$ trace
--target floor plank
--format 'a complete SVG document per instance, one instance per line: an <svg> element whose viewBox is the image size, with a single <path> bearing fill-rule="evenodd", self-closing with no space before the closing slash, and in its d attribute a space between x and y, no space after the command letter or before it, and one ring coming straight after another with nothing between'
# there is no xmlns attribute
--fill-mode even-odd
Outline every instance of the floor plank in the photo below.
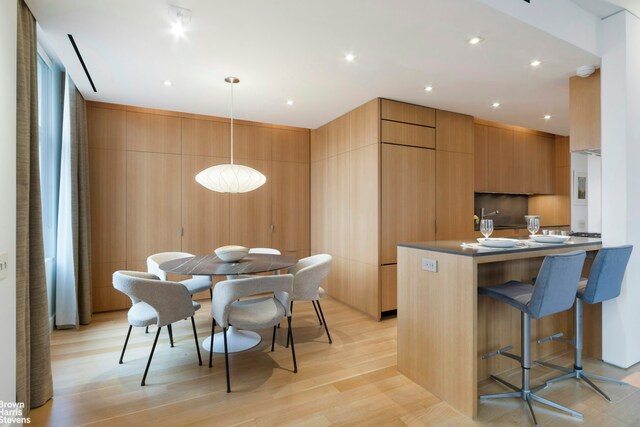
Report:
<svg viewBox="0 0 640 427"><path fill-rule="evenodd" d="M377 322L334 300L326 299L322 304L334 343L328 344L324 329L319 325L311 304L298 303L294 316L294 330L299 372L293 375L290 350L284 348L287 327L279 329L275 353L270 352L270 331L262 331L263 341L254 349L230 356L232 393L226 393L223 355L214 355L214 368L208 369L208 353L202 350L203 366L198 366L190 321L174 324L175 347L170 349L167 333L162 330L145 388L139 385L155 333L155 327L147 335L142 328L134 328L123 364L119 365L118 360L127 327L126 312L98 313L91 325L75 330L54 331L52 338L52 359L55 395L46 405L31 411L31 423L38 426L123 426L327 426L331 425L438 426L531 426L528 412L519 400L480 403L478 420L472 421L396 371L396 319L392 318ZM603 385L614 401L610 404L585 386L572 381L564 381L541 391L541 395L585 413L583 422L536 405L539 422L546 426L640 426L640 365L624 370L593 360L586 360L585 367L594 373L623 379L633 385L626 387ZM209 304L205 302L195 317L200 343L210 332ZM537 384L558 374L545 368L532 369L532 383ZM501 385L490 382L480 388L480 394L504 391ZM570 365L570 353L553 358L554 363ZM505 378L517 384L520 375L516 372Z"/></svg>

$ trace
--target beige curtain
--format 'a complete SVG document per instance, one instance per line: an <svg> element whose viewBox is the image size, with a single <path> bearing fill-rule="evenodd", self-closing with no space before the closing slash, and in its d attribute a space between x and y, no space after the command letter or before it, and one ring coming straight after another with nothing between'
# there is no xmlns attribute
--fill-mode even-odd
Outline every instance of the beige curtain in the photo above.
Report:
<svg viewBox="0 0 640 427"><path fill-rule="evenodd" d="M17 53L17 155L17 169L16 280L16 400L25 404L25 410L42 405L52 397L53 391L50 356L50 333L48 315L48 306L44 259L39 171L38 118L36 21L23 0L18 0Z"/></svg>

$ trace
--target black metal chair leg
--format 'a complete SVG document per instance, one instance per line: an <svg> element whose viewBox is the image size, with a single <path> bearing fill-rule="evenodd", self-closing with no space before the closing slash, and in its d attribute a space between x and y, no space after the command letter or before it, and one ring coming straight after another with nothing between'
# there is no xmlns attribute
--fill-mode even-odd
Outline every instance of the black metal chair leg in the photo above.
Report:
<svg viewBox="0 0 640 427"><path fill-rule="evenodd" d="M174 347L174 343L172 329L172 325L170 324L168 325L167 326L168 332L170 340L170 343L172 348Z"/></svg>
<svg viewBox="0 0 640 427"><path fill-rule="evenodd" d="M324 324L325 330L330 344L332 344L332 340L330 335L326 321L324 317L323 311L321 307L320 300L316 301L319 309L323 324Z"/></svg>
<svg viewBox="0 0 640 427"><path fill-rule="evenodd" d="M210 297L212 301L213 298L213 290L212 288L208 289L210 290Z"/></svg>
<svg viewBox="0 0 640 427"><path fill-rule="evenodd" d="M201 355L199 347L200 347L199 344L196 330L195 321L193 316L191 316L191 320L194 336L199 362L199 366L202 366L202 362Z"/></svg>
<svg viewBox="0 0 640 427"><path fill-rule="evenodd" d="M289 348L290 336L287 332L287 339L286 346L284 347ZM293 309L293 301L291 301L290 304L290 311L292 315ZM289 328L291 327L291 323L289 321Z"/></svg>
<svg viewBox="0 0 640 427"><path fill-rule="evenodd" d="M132 329L132 325L129 325L128 331L127 334L123 348L121 354L121 356L119 360L119 364L123 364L123 359L127 345L130 335Z"/></svg>
<svg viewBox="0 0 640 427"><path fill-rule="evenodd" d="M145 334L148 334L149 332L149 327L147 326L146 325Z"/></svg>
<svg viewBox="0 0 640 427"><path fill-rule="evenodd" d="M209 368L213 367L212 366L212 362L213 348L214 341L215 323L215 319L212 318L212 324L210 342L210 347L209 352L210 350L209 361Z"/></svg>
<svg viewBox="0 0 640 427"><path fill-rule="evenodd" d="M316 306L316 302L313 300L312 299L312 303L316 314L319 321L320 325L323 325L323 323L320 317L318 310Z"/></svg>
<svg viewBox="0 0 640 427"><path fill-rule="evenodd" d="M158 327L157 331L151 351L146 367L144 373L141 384L141 386L145 386L145 383L148 372L150 365L156 346L161 330L161 327Z"/></svg>
<svg viewBox="0 0 640 427"><path fill-rule="evenodd" d="M229 367L228 356L227 335L227 329L226 326L223 330L224 341L225 357L226 378L227 384L227 393L230 393L231 389L230 388L230 380Z"/></svg>
<svg viewBox="0 0 640 427"><path fill-rule="evenodd" d="M288 338L290 339L291 349L294 367L294 373L297 373L297 363L295 353L293 337L292 332L291 321L291 317L288 317L288 327L289 325Z"/></svg>
<svg viewBox="0 0 640 427"><path fill-rule="evenodd" d="M277 326L274 326L273 331L272 341L271 352L275 351L274 350L274 347L276 334Z"/></svg>

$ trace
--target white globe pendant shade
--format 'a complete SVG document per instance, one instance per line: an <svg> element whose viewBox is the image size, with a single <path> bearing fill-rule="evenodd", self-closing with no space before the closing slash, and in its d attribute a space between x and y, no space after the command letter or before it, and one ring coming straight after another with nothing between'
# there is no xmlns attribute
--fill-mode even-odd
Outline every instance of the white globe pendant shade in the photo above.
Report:
<svg viewBox="0 0 640 427"><path fill-rule="evenodd" d="M223 193L243 193L252 191L260 187L266 183L266 177L258 171L250 167L238 164L220 164L208 168L198 173L195 178L198 183L210 190Z"/></svg>

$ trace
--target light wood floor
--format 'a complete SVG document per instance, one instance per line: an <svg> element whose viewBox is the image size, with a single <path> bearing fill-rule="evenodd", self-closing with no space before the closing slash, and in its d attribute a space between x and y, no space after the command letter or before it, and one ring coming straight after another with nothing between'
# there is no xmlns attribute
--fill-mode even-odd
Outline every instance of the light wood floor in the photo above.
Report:
<svg viewBox="0 0 640 427"><path fill-rule="evenodd" d="M207 368L208 353L202 351L204 366L198 366L190 322L184 321L174 325L176 347L170 349L166 333L162 332L145 387L140 387L140 381L155 333L144 334L143 328L134 328L123 366L117 363L127 328L126 312L96 314L92 324L77 331L64 330L53 332L52 349L55 397L44 406L31 411L31 425L71 426L79 425L124 426L244 425L248 426L295 425L321 426L330 425L409 425L448 426L483 425L500 426L531 425L528 413L518 400L479 404L479 420L474 422L459 414L449 406L396 371L396 318L377 322L329 298L322 304L335 343L329 345L309 303L297 303L294 312L294 326L299 372L293 375L291 356L289 350L277 345L274 353L270 352L270 331L263 331L263 342L252 350L230 356L232 393L225 393L224 356L214 355L214 369ZM634 385L629 387L602 385L613 398L615 403L609 404L586 387L568 380L550 387L540 394L583 412L586 419L582 422L537 406L537 415L542 426L640 426L640 372L638 365L626 371L590 359L585 365L593 372L624 379ZM209 304L205 303L196 316L199 339L203 340L210 332ZM481 394L505 391L501 386L491 383L481 388ZM553 372L534 367L533 376L550 378ZM279 330L277 342L283 345L287 328ZM565 355L555 360L569 365L569 356ZM518 374L509 378L517 384ZM429 357L426 353L415 357Z"/></svg>

